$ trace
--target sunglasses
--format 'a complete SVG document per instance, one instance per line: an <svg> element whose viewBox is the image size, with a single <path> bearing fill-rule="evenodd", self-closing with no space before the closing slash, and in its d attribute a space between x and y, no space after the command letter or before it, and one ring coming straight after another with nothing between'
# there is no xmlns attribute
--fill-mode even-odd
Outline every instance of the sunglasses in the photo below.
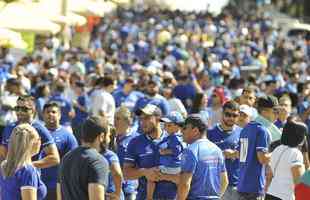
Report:
<svg viewBox="0 0 310 200"><path fill-rule="evenodd" d="M239 115L235 113L225 112L224 113L225 117L230 117L235 118L239 116Z"/></svg>
<svg viewBox="0 0 310 200"><path fill-rule="evenodd" d="M26 112L32 109L24 106L17 106L13 109L17 112Z"/></svg>

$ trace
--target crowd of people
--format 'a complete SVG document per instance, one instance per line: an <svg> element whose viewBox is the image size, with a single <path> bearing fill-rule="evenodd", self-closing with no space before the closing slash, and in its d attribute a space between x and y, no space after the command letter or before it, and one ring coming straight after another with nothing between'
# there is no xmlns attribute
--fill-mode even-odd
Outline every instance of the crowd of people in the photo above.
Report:
<svg viewBox="0 0 310 200"><path fill-rule="evenodd" d="M6 49L2 49L0 73L1 97L0 119L1 123L0 166L0 192L2 200L17 199L124 199L128 200L217 199L231 200L276 199L290 200L295 198L306 199L310 188L309 168L310 88L310 40L302 33L289 38L281 28L274 28L272 16L255 9L244 10L229 6L216 18L207 13L183 13L179 11L163 11L152 8L145 10L138 7L134 9L120 9L113 15L105 16L95 28L88 49L72 48L67 50L54 38L47 39L45 45L38 46L32 54L17 61ZM243 71L254 66L257 71Z"/></svg>

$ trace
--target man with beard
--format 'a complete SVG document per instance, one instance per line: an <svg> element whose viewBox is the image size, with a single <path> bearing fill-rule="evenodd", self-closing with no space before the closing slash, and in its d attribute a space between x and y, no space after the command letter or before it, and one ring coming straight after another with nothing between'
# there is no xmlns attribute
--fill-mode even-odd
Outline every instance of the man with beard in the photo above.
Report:
<svg viewBox="0 0 310 200"><path fill-rule="evenodd" d="M225 193L224 192L223 200L237 199L237 191L236 187L238 182L239 168L239 164L237 147L239 141L241 128L236 125L239 115L239 105L234 101L227 101L223 106L223 113L222 118L220 123L216 125L210 130L208 130L208 139L212 142L216 144L223 152L225 159L225 164L229 180L229 185Z"/></svg>
<svg viewBox="0 0 310 200"><path fill-rule="evenodd" d="M59 164L60 160L57 148L48 130L40 123L34 120L36 111L35 107L34 98L29 95L23 95L18 98L17 102L17 106L14 108L17 116L17 122L11 123L6 126L3 132L3 136L0 147L0 160L6 157L9 140L13 129L19 124L24 123L28 123L32 125L37 131L40 136L41 140L41 144L40 153L36 155L32 158L33 162L31 163L36 167L41 169L46 168ZM43 157L41 152L44 152L45 156Z"/></svg>
<svg viewBox="0 0 310 200"><path fill-rule="evenodd" d="M73 134L68 131L67 129L60 125L61 113L61 108L57 102L50 102L45 104L43 108L43 117L46 127L50 132L56 144L60 157L61 158L68 152L76 148L78 145L77 141ZM52 200L56 199L56 188L58 165L48 168L42 170L41 178L46 185L48 190L46 200Z"/></svg>
<svg viewBox="0 0 310 200"><path fill-rule="evenodd" d="M144 108L138 110L137 114L140 118L142 134L132 139L129 144L127 150L126 155L124 159L124 163L123 167L125 179L139 179L139 184L138 189L137 200L145 200L147 191L147 181L156 182L155 190L153 194L153 200L172 200L176 198L176 186L173 182L159 180L160 176L160 171L155 167L159 166L159 149L158 144L164 139L164 134L160 126L160 119L162 114L160 109L156 106L152 104L147 104Z"/></svg>
<svg viewBox="0 0 310 200"><path fill-rule="evenodd" d="M98 152L105 151L106 137L108 131L102 118L96 117L90 117L83 123L82 130L82 145L65 155L60 165L57 183L57 199L59 200L63 199L96 200L104 200L105 195L105 191L108 185L109 165L107 160Z"/></svg>

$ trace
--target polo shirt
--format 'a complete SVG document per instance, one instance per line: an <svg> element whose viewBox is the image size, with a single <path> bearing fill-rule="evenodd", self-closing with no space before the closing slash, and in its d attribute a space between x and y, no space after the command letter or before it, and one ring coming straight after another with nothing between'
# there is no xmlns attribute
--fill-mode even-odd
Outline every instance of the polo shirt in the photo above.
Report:
<svg viewBox="0 0 310 200"><path fill-rule="evenodd" d="M221 149L207 139L200 139L189 145L183 152L183 155L181 167L181 172L191 173L193 174L190 188L187 200L212 199L220 199L221 179L221 173L226 171L224 159Z"/></svg>

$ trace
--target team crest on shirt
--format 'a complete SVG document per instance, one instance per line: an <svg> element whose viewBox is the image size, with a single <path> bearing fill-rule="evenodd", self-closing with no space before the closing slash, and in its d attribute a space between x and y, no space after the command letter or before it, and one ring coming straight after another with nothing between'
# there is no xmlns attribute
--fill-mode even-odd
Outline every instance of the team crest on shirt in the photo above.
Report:
<svg viewBox="0 0 310 200"><path fill-rule="evenodd" d="M148 154L152 154L153 152L153 151L150 145L149 145L145 147L145 153Z"/></svg>

